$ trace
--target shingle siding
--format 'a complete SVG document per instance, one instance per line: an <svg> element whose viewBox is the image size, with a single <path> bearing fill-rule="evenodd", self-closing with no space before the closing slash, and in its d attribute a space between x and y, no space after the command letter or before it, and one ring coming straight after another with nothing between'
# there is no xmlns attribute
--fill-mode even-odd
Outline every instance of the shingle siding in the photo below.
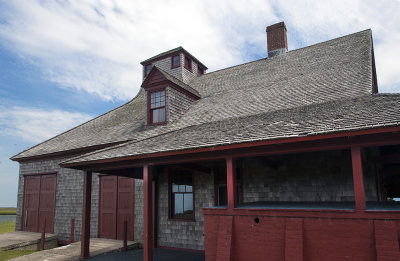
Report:
<svg viewBox="0 0 400 261"><path fill-rule="evenodd" d="M58 239L66 241L70 240L71 225L71 219L75 217L75 240L80 240L81 232L81 226L83 186L83 179L84 181L83 171L74 170L72 169L60 168L58 164L71 157L58 157L58 158L30 161L20 163L20 170L18 192L18 196L16 221L16 230L21 230L21 221L23 200L24 182L24 174L38 174L52 172L57 172L56 200L54 233L58 236ZM98 202L99 182L98 175L94 173L92 183L92 198L91 221L91 237L97 237L98 225Z"/></svg>
<svg viewBox="0 0 400 261"><path fill-rule="evenodd" d="M157 236L157 244L161 246L179 248L183 248L199 250L204 250L204 217L202 213L202 208L209 207L214 205L214 179L212 174L199 173L199 172L194 173L195 209L195 221L168 220L168 213L169 204L168 193L168 173L165 172L158 175L158 197Z"/></svg>
<svg viewBox="0 0 400 261"><path fill-rule="evenodd" d="M195 101L186 95L170 87L167 87L167 118L168 122L172 122L182 116L193 103Z"/></svg>

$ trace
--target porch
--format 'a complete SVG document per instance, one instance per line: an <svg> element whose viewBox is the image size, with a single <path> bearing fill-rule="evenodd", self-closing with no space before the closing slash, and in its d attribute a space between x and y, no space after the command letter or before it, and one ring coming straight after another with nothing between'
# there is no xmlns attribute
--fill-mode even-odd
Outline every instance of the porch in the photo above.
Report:
<svg viewBox="0 0 400 261"><path fill-rule="evenodd" d="M204 227L199 228L204 232L204 247L206 260L264 260L266 256L271 260L342 260L346 258L353 260L384 260L389 257L395 260L400 260L399 244L400 226L400 205L392 199L398 197L399 175L399 149L400 137L398 132L375 134L361 133L339 137L319 137L314 140L300 139L294 142L273 143L217 150L165 154L151 157L122 159L114 162L101 162L81 166L85 171L85 201L82 233L84 237L81 258L87 258L90 217L90 196L92 171L108 174L143 179L143 259L147 261L153 260L153 247L157 245L157 208L153 200L163 191L164 198L168 198L168 218L175 215L195 215L204 219ZM194 194L193 198L207 197L206 203L202 203L202 214L194 210L198 201L193 200L194 204L187 206L183 203L181 208L171 207L181 199L170 198L176 184L178 194L190 193L196 189L196 183L191 183L186 179L177 179L175 183L166 174L172 168L196 170L199 177L208 177L211 193ZM158 186L163 179L168 185L162 189Z"/></svg>

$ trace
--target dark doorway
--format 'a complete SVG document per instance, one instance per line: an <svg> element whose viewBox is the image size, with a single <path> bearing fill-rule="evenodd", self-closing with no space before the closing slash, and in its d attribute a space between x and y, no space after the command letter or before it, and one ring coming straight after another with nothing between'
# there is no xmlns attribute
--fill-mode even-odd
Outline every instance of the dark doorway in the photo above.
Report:
<svg viewBox="0 0 400 261"><path fill-rule="evenodd" d="M45 175L28 175L24 177L24 197L22 219L22 230L26 231L41 232L44 224L44 220L46 220L46 227L45 229L46 233L54 233L54 227L55 204L56 196L56 174L47 174Z"/></svg>
<svg viewBox="0 0 400 261"><path fill-rule="evenodd" d="M122 240L123 238L124 221L127 221L128 240L133 240L134 238L134 179L132 178L112 176L100 176L99 195L99 219L98 236L102 238L118 239Z"/></svg>

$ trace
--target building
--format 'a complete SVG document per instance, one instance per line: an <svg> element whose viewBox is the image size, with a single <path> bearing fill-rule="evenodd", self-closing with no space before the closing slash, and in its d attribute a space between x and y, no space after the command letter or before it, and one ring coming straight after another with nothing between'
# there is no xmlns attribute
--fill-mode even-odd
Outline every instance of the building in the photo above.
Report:
<svg viewBox="0 0 400 261"><path fill-rule="evenodd" d="M289 52L284 22L267 27L268 58L208 73L206 66L181 47L160 54L142 62L143 82L139 94L126 104L12 157L20 164L17 222L17 229L39 231L46 217L46 230L57 234L62 242L69 242L73 218L75 238L82 238L82 258L88 258L89 237L122 238L124 220L128 225L128 237L143 243L145 260L152 260L152 246L205 251L206 260L275 260L399 260L400 205L392 199L400 196L400 94L379 94L376 78L372 34L367 30Z"/></svg>

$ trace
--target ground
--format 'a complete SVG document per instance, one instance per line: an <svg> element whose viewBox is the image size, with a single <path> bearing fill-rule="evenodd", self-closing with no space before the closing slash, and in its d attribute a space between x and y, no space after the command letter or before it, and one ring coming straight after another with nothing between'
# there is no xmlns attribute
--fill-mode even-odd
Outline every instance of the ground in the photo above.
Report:
<svg viewBox="0 0 400 261"><path fill-rule="evenodd" d="M30 254L37 251L35 250L12 250L8 251L0 251L0 261L3 261L11 259L17 257L29 254ZM15 226L16 222L14 221L7 221L5 222L1 222L0 225L0 234L2 234L15 231ZM0 211L3 213L7 211L10 212L10 210L6 210L2 209Z"/></svg>

